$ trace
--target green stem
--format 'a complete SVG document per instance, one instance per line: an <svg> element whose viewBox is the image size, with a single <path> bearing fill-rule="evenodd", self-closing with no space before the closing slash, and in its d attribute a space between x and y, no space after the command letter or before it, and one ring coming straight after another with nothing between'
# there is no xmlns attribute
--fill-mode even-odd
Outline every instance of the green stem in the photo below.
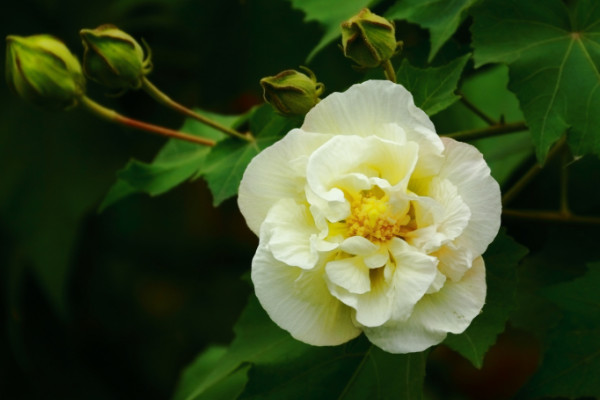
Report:
<svg viewBox="0 0 600 400"><path fill-rule="evenodd" d="M509 133L527 130L527 125L523 122L497 124L489 127L478 129L466 130L440 136L447 137L462 141L480 139L506 133Z"/></svg>
<svg viewBox="0 0 600 400"><path fill-rule="evenodd" d="M168 137L187 141L208 146L214 146L216 143L212 140L184 133L144 122L126 117L97 103L86 96L82 96L80 99L81 104L91 112L100 117L109 121L140 130Z"/></svg>
<svg viewBox="0 0 600 400"><path fill-rule="evenodd" d="M502 196L502 203L504 206L510 203L539 173L543 167L538 163L536 163ZM548 155L547 160L554 158L562 149L565 142L564 136L551 150Z"/></svg>
<svg viewBox="0 0 600 400"><path fill-rule="evenodd" d="M392 64L390 60L388 58L382 65L386 79L390 80L391 82L396 83L397 80L395 72Z"/></svg>
<svg viewBox="0 0 600 400"><path fill-rule="evenodd" d="M544 221L566 223L589 224L587 225L596 224L600 224L600 217L584 216L580 216L569 213L569 215L559 211L557 211L522 210L506 209L501 213L506 217L538 221Z"/></svg>
<svg viewBox="0 0 600 400"><path fill-rule="evenodd" d="M481 110L474 104L470 100L469 101L461 91L457 93L460 97L461 102L471 111L479 117L489 125L492 126L499 125L499 122L495 120Z"/></svg>
<svg viewBox="0 0 600 400"><path fill-rule="evenodd" d="M178 103L161 91L145 77L143 79L143 89L158 102L184 115L194 119L226 134L252 143L255 139L249 134L243 134L233 129L220 124L219 123L201 115L190 109Z"/></svg>

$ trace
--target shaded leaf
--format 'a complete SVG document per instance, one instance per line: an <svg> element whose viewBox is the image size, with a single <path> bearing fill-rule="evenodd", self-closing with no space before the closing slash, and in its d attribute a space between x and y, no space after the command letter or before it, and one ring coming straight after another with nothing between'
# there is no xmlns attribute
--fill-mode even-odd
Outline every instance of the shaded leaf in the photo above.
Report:
<svg viewBox="0 0 600 400"><path fill-rule="evenodd" d="M211 346L198 356L192 364L188 366L182 375L175 392L173 400L191 399L196 389L197 382L210 373L227 352L227 348L223 346ZM236 398L241 392L247 380L248 365L241 367L216 384L206 390L203 397L218 400L228 400Z"/></svg>
<svg viewBox="0 0 600 400"><path fill-rule="evenodd" d="M496 337L503 331L510 314L516 307L517 266L520 260L527 253L527 249L516 242L502 231L490 246L484 255L484 260L486 264L486 279L488 287L488 291L485 304L481 314L475 318L465 332L459 335L450 334L444 343L468 359L478 368L482 368L484 357L487 351L496 341Z"/></svg>
<svg viewBox="0 0 600 400"><path fill-rule="evenodd" d="M311 52L307 58L309 62L321 49L341 35L341 23L358 13L363 8L373 6L381 0L349 0L339 1L334 4L320 0L290 0L293 7L302 11L306 14L305 22L315 21L319 23L325 30L324 34L318 44Z"/></svg>
<svg viewBox="0 0 600 400"><path fill-rule="evenodd" d="M397 72L397 81L404 86L413 94L415 105L422 109L430 116L435 114L445 109L454 103L459 97L455 93L462 72L471 54L468 54L456 59L444 66L422 69L411 66L407 59L404 60Z"/></svg>
<svg viewBox="0 0 600 400"><path fill-rule="evenodd" d="M583 276L573 281L553 286L545 290L546 294L567 314L551 335L549 345L542 364L523 392L525 398L548 396L566 396L570 398L589 396L596 398L600 396L600 331L600 298L597 289L600 284L600 262L589 266L589 271Z"/></svg>
<svg viewBox="0 0 600 400"><path fill-rule="evenodd" d="M154 196L164 193L196 175L202 169L207 155L211 151L210 147L175 139L170 139L159 152L151 163L147 163L136 160L130 160L124 168L117 173L118 178L116 183L111 188L100 206L100 211L120 200L134 193L145 193ZM208 138L218 141L224 138L225 134L188 117L180 131ZM227 116L199 111L204 115L227 126L237 126L244 118L239 116Z"/></svg>
<svg viewBox="0 0 600 400"><path fill-rule="evenodd" d="M298 126L301 121L297 118L286 118L275 113L270 105L266 104L253 111L250 117L250 129L256 140L250 143L234 138L228 138L218 143L210 152L206 158L204 166L200 172L206 180L213 195L213 202L215 206L236 194L243 174L248 164L260 151L274 143L281 138L294 127Z"/></svg>
<svg viewBox="0 0 600 400"><path fill-rule="evenodd" d="M543 162L551 145L567 131L569 145L576 155L592 153L600 155L600 143L596 128L600 123L600 113L596 112L600 107L600 4L596 1L578 0L570 10L559 0L538 1L490 0L473 10L474 23L472 27L474 55L477 66L495 62L507 63L510 68L510 88L518 97L534 141L538 159Z"/></svg>
<svg viewBox="0 0 600 400"><path fill-rule="evenodd" d="M398 2L387 11L385 15L388 19L407 20L429 30L431 38L431 48L429 57L429 61L433 60L436 54L447 40L452 36L466 16L466 11L479 0L433 0L429 1L415 0L403 0Z"/></svg>

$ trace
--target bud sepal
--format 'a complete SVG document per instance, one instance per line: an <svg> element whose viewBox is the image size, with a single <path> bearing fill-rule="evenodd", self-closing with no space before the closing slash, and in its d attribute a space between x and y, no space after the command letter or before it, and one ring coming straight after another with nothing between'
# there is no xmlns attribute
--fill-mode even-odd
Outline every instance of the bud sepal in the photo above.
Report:
<svg viewBox="0 0 600 400"><path fill-rule="evenodd" d="M314 73L309 69L305 67L299 67L307 73L307 74L294 70L285 70L274 76L265 77L261 79L260 83L263 88L263 96L265 101L273 106L278 113L288 116L303 115L305 114L320 101L319 96L324 92L324 85L318 82Z"/></svg>

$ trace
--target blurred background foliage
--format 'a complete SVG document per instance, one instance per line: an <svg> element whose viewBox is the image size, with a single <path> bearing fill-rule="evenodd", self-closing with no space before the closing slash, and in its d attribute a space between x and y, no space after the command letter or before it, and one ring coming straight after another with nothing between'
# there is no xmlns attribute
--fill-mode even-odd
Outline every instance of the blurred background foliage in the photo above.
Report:
<svg viewBox="0 0 600 400"><path fill-rule="evenodd" d="M189 182L157 198L135 194L98 214L98 205L115 180L116 173L131 157L149 162L165 140L109 124L79 110L55 114L33 108L8 91L6 84L0 84L0 274L1 294L0 398L19 399L47 398L66 399L163 399L171 396L182 369L210 344L228 344L233 338L232 329L252 289L241 277L248 270L257 240L246 227L233 199L214 209L204 181ZM283 0L128 0L99 2L24 0L10 3L0 15L0 36L50 33L64 40L76 55L83 54L77 31L110 22L152 46L154 65L151 81L183 104L226 114L240 113L261 102L259 78L307 63L305 58L320 41L323 30L316 22L304 23L304 14ZM520 308L479 371L445 346L431 353L427 373L429 398L450 399L507 399L533 374L543 350L544 326L556 326L557 320L537 297L523 302L547 310L542 316L535 307ZM508 220L508 232L532 251L520 272L522 286L537 287L581 276L587 262L597 259L597 227L551 226ZM509 122L523 119L514 96L505 88L509 76L505 67L475 69L469 61L460 88L470 99L495 118L504 115ZM515 133L501 143L491 139L478 143L491 165L495 177L507 187L535 161L528 133ZM131 92L121 97L107 97L104 89L89 82L89 96L130 116L175 128L182 126L183 118L157 105L142 93ZM335 43L330 43L308 64L330 93L364 78L352 69ZM598 212L600 190L588 183L600 181L598 160L589 156L572 165L571 196L573 210L582 214ZM545 170L515 202L515 207L557 208L558 199L557 163L550 162ZM428 33L414 24L397 23L397 37L404 41L404 55L413 65L424 66L430 53ZM486 126L458 102L433 118L440 133ZM469 51L469 18L437 53L432 65L442 65Z"/></svg>

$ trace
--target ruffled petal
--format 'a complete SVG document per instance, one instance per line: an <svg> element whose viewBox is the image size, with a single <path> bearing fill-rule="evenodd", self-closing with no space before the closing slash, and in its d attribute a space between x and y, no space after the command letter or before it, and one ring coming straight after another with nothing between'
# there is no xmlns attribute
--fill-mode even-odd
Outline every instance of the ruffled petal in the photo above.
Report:
<svg viewBox="0 0 600 400"><path fill-rule="evenodd" d="M437 272L437 259L422 253L399 238L393 238L389 245L389 250L392 255L396 265L393 278L395 295L394 302L393 318L399 320L404 320L408 319L415 305L420 301L436 278Z"/></svg>
<svg viewBox="0 0 600 400"><path fill-rule="evenodd" d="M360 257L351 257L343 259L331 261L326 264L325 271L330 282L346 290L351 293L360 294L368 292L371 288L369 274L369 270Z"/></svg>
<svg viewBox="0 0 600 400"><path fill-rule="evenodd" d="M293 130L281 140L259 153L250 163L244 173L238 192L238 205L250 229L258 235L260 230L260 226L264 220L270 208L278 201L283 198L291 198L300 203L305 201L304 189L305 183L305 166L309 155L331 137L329 135L309 133L298 130Z"/></svg>
<svg viewBox="0 0 600 400"><path fill-rule="evenodd" d="M460 196L469 208L471 215L469 222L460 237L455 241L459 247L468 247L476 254L483 254L496 235L500 227L501 201L500 189L498 183L491 177L489 168L483 158L482 154L473 146L447 138L444 138L446 160L440 172L440 178L447 179L455 185Z"/></svg>
<svg viewBox="0 0 600 400"><path fill-rule="evenodd" d="M276 260L264 245L259 245L252 263L252 271L251 275L257 297L263 307L274 322L283 329L287 330L296 339L312 345L322 346L342 344L358 336L361 331L352 324L352 310L331 295L323 278L324 270L322 266L312 270L304 270L289 266Z"/></svg>
<svg viewBox="0 0 600 400"><path fill-rule="evenodd" d="M464 276L460 282L447 281L441 290L433 294L426 295L415 307L409 319L405 321L393 319L381 327L365 328L364 332L371 342L386 351L393 353L408 353L422 351L443 341L448 333L461 334L479 313L485 301L486 288L485 283L485 270L483 261L480 256L474 261L473 266Z"/></svg>
<svg viewBox="0 0 600 400"><path fill-rule="evenodd" d="M365 177L369 179L372 186L383 181L383 186L396 185L403 185L405 189L417 159L418 146L413 143L408 143L403 145L385 141L377 137L372 136L365 138L357 136L336 136L323 145L312 154L308 161L306 177L309 189L307 195L309 202L318 206L330 221L334 222L339 221L347 217L350 211L350 206L342 189L356 191L359 180L355 175L357 171ZM345 182L349 187L341 187ZM365 187L362 183L360 188Z"/></svg>
<svg viewBox="0 0 600 400"><path fill-rule="evenodd" d="M319 253L314 242L318 240L318 231L306 205L297 204L291 199L282 199L271 208L261 228L261 242L266 243L275 258L279 261L291 266L299 267L303 269L310 269L314 267L319 259Z"/></svg>

